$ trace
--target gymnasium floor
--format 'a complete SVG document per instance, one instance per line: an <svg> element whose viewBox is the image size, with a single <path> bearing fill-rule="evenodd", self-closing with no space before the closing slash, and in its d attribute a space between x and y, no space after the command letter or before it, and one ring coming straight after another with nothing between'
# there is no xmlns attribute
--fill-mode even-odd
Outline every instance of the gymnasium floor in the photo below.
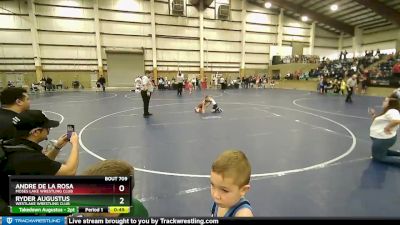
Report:
<svg viewBox="0 0 400 225"><path fill-rule="evenodd" d="M150 101L150 111L154 115L147 119L143 118L143 104L140 96L132 92L83 92L45 93L32 96L32 108L45 110L48 117L62 121L61 126L50 131L50 139L54 139L66 131L66 124L75 124L80 137L81 150L79 172L91 164L101 159L121 159L129 161L136 167L134 195L147 206L151 216L209 216L211 201L208 177L212 161L225 149L239 149L244 151L250 160L253 170L252 188L247 197L252 204L256 216L273 217L399 217L400 195L400 169L371 162L369 128L371 121L367 114L367 106L380 108L383 97L353 96L354 104L345 104L343 96L324 96L304 91L273 89L226 90L212 90L204 92L213 96L225 112L218 114L207 113L203 115L194 113L193 109L204 93L198 92L178 98L175 91L156 91ZM67 152L61 152L61 160L66 157Z"/></svg>

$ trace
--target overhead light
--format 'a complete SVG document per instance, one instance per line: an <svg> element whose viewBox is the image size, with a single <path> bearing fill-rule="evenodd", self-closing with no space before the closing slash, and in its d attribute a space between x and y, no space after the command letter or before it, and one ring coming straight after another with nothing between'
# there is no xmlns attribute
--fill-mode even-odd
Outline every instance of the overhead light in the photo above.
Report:
<svg viewBox="0 0 400 225"><path fill-rule="evenodd" d="M331 11L336 11L338 9L338 5L334 4L333 3L330 7Z"/></svg>
<svg viewBox="0 0 400 225"><path fill-rule="evenodd" d="M272 4L270 2L266 2L265 5L266 8L271 8Z"/></svg>
<svg viewBox="0 0 400 225"><path fill-rule="evenodd" d="M303 16L302 15L301 20L304 22L308 21L308 17L307 16Z"/></svg>

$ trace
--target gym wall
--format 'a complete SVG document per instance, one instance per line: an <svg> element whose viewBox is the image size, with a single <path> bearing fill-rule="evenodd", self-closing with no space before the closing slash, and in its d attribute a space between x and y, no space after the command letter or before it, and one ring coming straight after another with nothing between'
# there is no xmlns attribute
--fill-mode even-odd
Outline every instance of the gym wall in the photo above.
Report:
<svg viewBox="0 0 400 225"><path fill-rule="evenodd" d="M98 0L100 55L96 52L96 25L94 5L95 0L72 0L68 1L54 0L33 0L34 11L27 8L32 0L24 1L0 1L0 25L0 76L4 79L6 72L23 72L31 75L35 70L34 49L33 45L34 35L31 28L36 20L38 52L44 75L52 76L55 82L61 80L68 83L77 77L86 87L90 86L90 75L98 70L98 61L100 57L107 78L108 60L105 49L120 49L129 50L143 48L145 71L153 71L150 0ZM191 73L199 73L200 63L200 25L199 13L196 7L187 3L184 17L171 14L170 0L155 0L156 59L159 75L174 73L179 69ZM204 69L206 74L215 72L238 73L241 63L242 0L230 0L230 17L227 21L217 19L217 4L215 0L204 12ZM278 12L246 3L245 42L245 69L251 71L267 71L270 64L270 47L277 44ZM283 27L283 45L288 47L301 42L306 49L310 45L310 24L284 16ZM315 52L323 54L337 50L339 35L317 27L315 41ZM363 36L363 44L378 47L381 41L385 46L393 44L387 38L393 31L379 32L372 30ZM351 49L351 37L345 36L342 43L343 49ZM27 81L31 81L30 75L25 75ZM34 13L30 18L29 11Z"/></svg>

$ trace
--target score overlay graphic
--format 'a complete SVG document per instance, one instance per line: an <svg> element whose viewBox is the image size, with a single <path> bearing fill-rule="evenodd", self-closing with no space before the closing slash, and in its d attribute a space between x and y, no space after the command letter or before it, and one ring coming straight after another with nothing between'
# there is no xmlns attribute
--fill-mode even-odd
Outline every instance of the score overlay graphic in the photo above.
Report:
<svg viewBox="0 0 400 225"><path fill-rule="evenodd" d="M95 176L9 176L10 212L13 214L61 214L86 213L129 213L130 211L133 185L131 176L117 176L113 177Z"/></svg>

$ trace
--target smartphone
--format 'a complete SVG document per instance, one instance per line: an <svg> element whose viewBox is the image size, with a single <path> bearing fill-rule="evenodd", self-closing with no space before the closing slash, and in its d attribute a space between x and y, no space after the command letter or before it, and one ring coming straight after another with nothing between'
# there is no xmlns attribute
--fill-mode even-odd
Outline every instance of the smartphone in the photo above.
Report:
<svg viewBox="0 0 400 225"><path fill-rule="evenodd" d="M67 139L70 140L70 138L73 132L75 132L75 126L71 124L70 124L68 125L67 126Z"/></svg>

